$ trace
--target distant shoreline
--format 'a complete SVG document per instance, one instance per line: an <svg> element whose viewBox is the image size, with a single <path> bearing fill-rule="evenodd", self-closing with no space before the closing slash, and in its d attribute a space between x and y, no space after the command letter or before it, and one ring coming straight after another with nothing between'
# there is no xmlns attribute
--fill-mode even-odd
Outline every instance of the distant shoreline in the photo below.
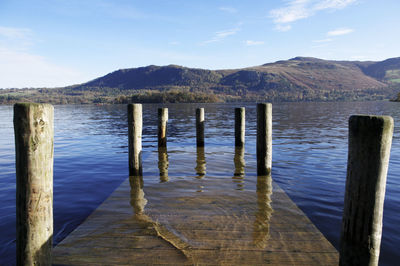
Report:
<svg viewBox="0 0 400 266"><path fill-rule="evenodd" d="M88 90L76 90L64 88L60 89L6 89L0 90L0 104L13 104L17 102L32 102L58 104L100 104L98 105L111 104L144 103L208 103L251 102L337 102L360 101L380 101L385 100L396 101L400 101L395 95L398 90L386 88L366 91L334 91L329 93L324 91L320 93L314 93L310 95L299 95L295 93L291 94L285 93L272 95L255 93L250 92L241 96L222 93L215 93L211 91L205 92L193 92L181 90L150 90L128 91L124 92L119 90L114 93L110 92L106 93Z"/></svg>

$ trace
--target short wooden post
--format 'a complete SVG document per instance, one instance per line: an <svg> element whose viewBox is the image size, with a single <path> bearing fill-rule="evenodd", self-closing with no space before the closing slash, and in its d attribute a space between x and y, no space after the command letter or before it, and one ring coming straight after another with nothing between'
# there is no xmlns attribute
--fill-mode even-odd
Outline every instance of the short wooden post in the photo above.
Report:
<svg viewBox="0 0 400 266"><path fill-rule="evenodd" d="M53 120L54 109L52 105L46 104L24 103L18 103L14 105L14 123L15 143L16 165L16 180L17 184L16 191L16 212L17 230L16 234L17 256L17 265L51 265L52 257L53 217L53 141L54 137Z"/></svg>
<svg viewBox="0 0 400 266"><path fill-rule="evenodd" d="M340 265L378 265L382 230L382 225L383 209L387 174L393 130L393 119L388 116L351 116L349 120L349 137L347 175L343 217L340 245Z"/></svg>
<svg viewBox="0 0 400 266"><path fill-rule="evenodd" d="M258 103L257 106L257 175L268 175L271 173L272 159L272 103Z"/></svg>
<svg viewBox="0 0 400 266"><path fill-rule="evenodd" d="M128 118L129 152L129 176L135 176L142 175L142 115L142 104L128 104Z"/></svg>
<svg viewBox="0 0 400 266"><path fill-rule="evenodd" d="M245 108L243 107L239 108L235 108L235 147L244 147L245 141Z"/></svg>
<svg viewBox="0 0 400 266"><path fill-rule="evenodd" d="M167 146L167 130L168 112L168 108L159 108L158 111L158 147L162 147L166 148Z"/></svg>
<svg viewBox="0 0 400 266"><path fill-rule="evenodd" d="M204 126L204 108L197 108L196 111L196 139L197 147L204 147Z"/></svg>

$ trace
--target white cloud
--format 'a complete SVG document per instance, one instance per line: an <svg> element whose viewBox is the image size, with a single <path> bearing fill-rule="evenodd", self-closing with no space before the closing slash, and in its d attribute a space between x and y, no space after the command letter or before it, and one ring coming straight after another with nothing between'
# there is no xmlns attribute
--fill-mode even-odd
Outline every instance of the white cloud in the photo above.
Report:
<svg viewBox="0 0 400 266"><path fill-rule="evenodd" d="M235 28L231 29L215 32L214 37L209 40L203 41L201 44L203 45L216 42L219 42L223 40L227 37L233 35L234 35L241 29L239 28Z"/></svg>
<svg viewBox="0 0 400 266"><path fill-rule="evenodd" d="M312 42L319 43L325 43L333 41L334 40L330 38L326 38L326 39L315 40Z"/></svg>
<svg viewBox="0 0 400 266"><path fill-rule="evenodd" d="M235 8L231 7L220 7L219 10L229 13L233 14L238 12L239 11Z"/></svg>
<svg viewBox="0 0 400 266"><path fill-rule="evenodd" d="M12 39L21 39L26 38L32 34L31 30L26 28L20 28L6 27L0 26L0 37Z"/></svg>
<svg viewBox="0 0 400 266"><path fill-rule="evenodd" d="M247 46L251 46L262 45L265 43L262 41L256 41L250 40L246 40L245 43Z"/></svg>
<svg viewBox="0 0 400 266"><path fill-rule="evenodd" d="M285 7L276 9L270 11L270 15L273 19L274 23L279 24L289 23L310 16L310 11L307 7L309 0L290 0Z"/></svg>
<svg viewBox="0 0 400 266"><path fill-rule="evenodd" d="M217 39L222 39L227 37L228 36L236 34L236 31L237 33L238 29L229 29L231 30L227 30L216 32L216 34L215 35Z"/></svg>
<svg viewBox="0 0 400 266"><path fill-rule="evenodd" d="M323 0L325 1L321 1L315 5L315 10L334 9L341 9L347 7L347 6L356 2L356 0Z"/></svg>
<svg viewBox="0 0 400 266"><path fill-rule="evenodd" d="M30 29L26 28L22 28L8 27L0 26L0 45L4 46L11 47L15 50L25 50L32 46L33 42L33 33Z"/></svg>
<svg viewBox="0 0 400 266"><path fill-rule="evenodd" d="M353 32L355 30L348 28L338 28L340 29L336 29L328 32L327 35L328 36L338 36L348 34Z"/></svg>
<svg viewBox="0 0 400 266"><path fill-rule="evenodd" d="M0 46L0 71L1 75L0 84L0 88L12 88L35 87L53 87L71 85L75 83L79 83L90 80L74 70L53 64L49 62L43 57L27 53L28 52L17 51Z"/></svg>
<svg viewBox="0 0 400 266"><path fill-rule="evenodd" d="M26 28L17 28L0 26L0 71L1 75L0 84L0 88L42 87L50 87L70 85L72 81L76 83L86 81L80 73L71 69L51 63L43 57L29 52L30 48L34 45L35 40L33 31Z"/></svg>
<svg viewBox="0 0 400 266"><path fill-rule="evenodd" d="M282 29L286 29L286 31L290 29L290 23L313 16L318 12L324 10L335 10L342 9L346 7L351 4L355 3L358 0L288 0L284 7L274 9L269 12L269 15L272 19L275 24L278 31L282 31Z"/></svg>
<svg viewBox="0 0 400 266"><path fill-rule="evenodd" d="M288 31L292 28L291 25L287 25L277 24L275 28L275 30L282 32L284 32Z"/></svg>
<svg viewBox="0 0 400 266"><path fill-rule="evenodd" d="M355 56L351 56L350 59L354 60L358 60L360 61L364 60L368 60L368 57L367 56L359 55L353 55Z"/></svg>

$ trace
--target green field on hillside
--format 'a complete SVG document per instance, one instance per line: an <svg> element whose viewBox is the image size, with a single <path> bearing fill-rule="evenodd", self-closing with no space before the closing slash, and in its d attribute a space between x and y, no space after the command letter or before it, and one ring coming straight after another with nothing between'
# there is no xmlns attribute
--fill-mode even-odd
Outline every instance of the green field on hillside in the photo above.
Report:
<svg viewBox="0 0 400 266"><path fill-rule="evenodd" d="M396 83L400 83L400 70L398 69L394 69L396 70L387 70L385 75L385 79L391 82Z"/></svg>

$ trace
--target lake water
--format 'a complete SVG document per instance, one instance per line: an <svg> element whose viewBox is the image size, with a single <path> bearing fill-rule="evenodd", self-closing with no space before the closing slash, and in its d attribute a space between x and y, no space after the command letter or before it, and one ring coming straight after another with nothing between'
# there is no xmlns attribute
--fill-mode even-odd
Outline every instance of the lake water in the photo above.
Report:
<svg viewBox="0 0 400 266"><path fill-rule="evenodd" d="M334 246L338 248L341 225L347 162L347 151L348 117L353 114L367 114L390 115L394 118L395 127L387 183L380 265L395 265L400 258L398 251L400 244L400 215L397 209L400 204L400 143L399 138L400 104L388 102L344 103L277 103L273 105L273 160L272 179L280 185ZM168 180L198 178L199 165L204 168L203 187L196 188L199 192L207 190L207 177L225 178L238 190L254 189L256 176L256 104L170 104L166 105L144 104L143 109L143 167L145 184L160 182L157 145L157 107L169 107L168 136ZM55 106L54 195L54 242L58 243L74 229L124 181L128 178L127 121L125 105L104 106L80 105ZM13 106L0 106L0 265L15 265L15 165L14 140L12 119L13 115ZM234 107L246 106L246 122L245 175L239 179L233 177L235 152L234 145ZM205 107L206 121L204 158L200 158L204 163L199 164L195 144L195 111L196 107Z"/></svg>

